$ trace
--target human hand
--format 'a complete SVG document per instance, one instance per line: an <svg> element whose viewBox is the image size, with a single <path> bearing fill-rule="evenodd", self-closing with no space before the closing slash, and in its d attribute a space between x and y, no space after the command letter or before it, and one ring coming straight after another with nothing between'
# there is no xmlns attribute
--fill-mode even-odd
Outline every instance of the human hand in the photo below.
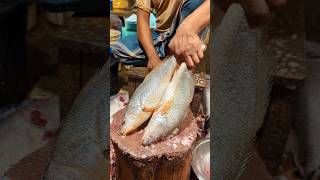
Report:
<svg viewBox="0 0 320 180"><path fill-rule="evenodd" d="M149 57L148 60L148 65L147 66L150 71L157 66L162 62L158 56L156 55Z"/></svg>
<svg viewBox="0 0 320 180"><path fill-rule="evenodd" d="M274 15L274 12L286 4L287 0L240 0L240 2L245 10L247 14L249 21L252 26L261 26L269 24L272 20ZM217 0L216 3L222 10L226 11L230 5L232 3L236 1L234 0Z"/></svg>
<svg viewBox="0 0 320 180"><path fill-rule="evenodd" d="M175 35L172 39L169 44L169 48L172 54L174 55L178 62L185 62L189 68L193 68L196 64L200 63L201 59L203 59L204 55L203 52L203 48L204 44L203 43L197 34L193 29L186 25L182 23L178 28Z"/></svg>

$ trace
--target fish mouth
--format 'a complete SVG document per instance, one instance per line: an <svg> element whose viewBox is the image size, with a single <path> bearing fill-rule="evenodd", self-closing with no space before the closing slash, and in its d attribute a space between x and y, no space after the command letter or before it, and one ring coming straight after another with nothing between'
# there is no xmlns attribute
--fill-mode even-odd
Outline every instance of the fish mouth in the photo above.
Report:
<svg viewBox="0 0 320 180"><path fill-rule="evenodd" d="M148 146L154 144L160 143L160 141L162 141L165 137L165 136L153 134L150 135L150 132L148 136L146 136L144 135L142 139L142 143L140 143L144 146Z"/></svg>
<svg viewBox="0 0 320 180"><path fill-rule="evenodd" d="M143 146L147 146L151 144L151 141L143 141L142 144Z"/></svg>
<svg viewBox="0 0 320 180"><path fill-rule="evenodd" d="M142 144L143 146L147 146L150 145L155 142L156 138L157 137L155 137L151 135L152 136L144 137L143 136Z"/></svg>

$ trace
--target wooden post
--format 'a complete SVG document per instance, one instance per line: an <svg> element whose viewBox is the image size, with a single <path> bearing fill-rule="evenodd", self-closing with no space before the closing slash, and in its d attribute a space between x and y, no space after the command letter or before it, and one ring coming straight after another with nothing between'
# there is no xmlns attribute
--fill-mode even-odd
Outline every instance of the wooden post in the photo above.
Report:
<svg viewBox="0 0 320 180"><path fill-rule="evenodd" d="M142 127L135 132L124 137L117 134L117 130L121 125L123 121L125 113L125 109L115 114L110 130L112 143L116 154L116 173L117 179L136 180L136 179L143 180L188 180L190 176L192 154L191 154L193 145L196 141L198 133L200 129L197 123L199 119L194 117L191 111L188 111L185 118L181 124L178 134L167 138L150 146L142 146L142 138L144 131L144 127Z"/></svg>

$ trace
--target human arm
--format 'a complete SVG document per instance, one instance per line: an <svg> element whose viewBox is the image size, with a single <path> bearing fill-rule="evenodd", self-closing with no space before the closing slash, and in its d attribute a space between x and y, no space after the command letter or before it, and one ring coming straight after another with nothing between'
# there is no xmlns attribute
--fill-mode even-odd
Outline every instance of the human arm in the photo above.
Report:
<svg viewBox="0 0 320 180"><path fill-rule="evenodd" d="M240 0L239 2L241 3L247 14L250 23L252 27L258 26L262 26L267 24L271 22L273 18L274 14L275 11L282 7L286 4L287 0ZM235 0L216 0L215 3L221 10L226 11L230 5L231 3L236 2Z"/></svg>
<svg viewBox="0 0 320 180"><path fill-rule="evenodd" d="M138 39L144 50L148 59L148 67L149 69L153 69L156 66L161 63L161 61L157 53L153 44L149 21L150 13L138 8L137 13L137 31Z"/></svg>
<svg viewBox="0 0 320 180"><path fill-rule="evenodd" d="M189 67L193 67L194 65L199 63L204 56L202 47L203 43L198 35L205 27L209 26L210 22L210 0L205 0L201 5L188 16L184 19L177 29L175 35L169 43L169 47L172 53L174 54L178 61L184 61Z"/></svg>
<svg viewBox="0 0 320 180"><path fill-rule="evenodd" d="M210 23L210 0L205 0L205 2L190 15L186 18L178 28L176 34L170 43L169 47L178 60L186 62L189 67L193 67L196 63L197 65L203 57L203 52L201 48L202 42L197 34L205 27ZM278 10L280 8L285 5L287 0L241 0L236 2L241 3L247 13L248 18L250 23L253 27L260 26L268 24L272 20L274 11ZM226 11L231 4L237 0L215 0L215 9L216 11L216 4L220 10ZM220 20L222 18L217 18Z"/></svg>

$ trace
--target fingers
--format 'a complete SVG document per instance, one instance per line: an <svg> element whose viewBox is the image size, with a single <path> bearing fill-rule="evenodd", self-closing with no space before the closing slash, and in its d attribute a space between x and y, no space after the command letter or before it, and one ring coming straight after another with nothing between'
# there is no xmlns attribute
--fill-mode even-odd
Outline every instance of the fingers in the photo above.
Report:
<svg viewBox="0 0 320 180"><path fill-rule="evenodd" d="M149 57L147 67L149 71L150 71L160 64L161 64L161 60L158 56L154 56L150 58Z"/></svg>
<svg viewBox="0 0 320 180"><path fill-rule="evenodd" d="M288 0L267 0L267 2L269 6L270 9L274 11L275 11L281 8L286 5L287 1Z"/></svg>
<svg viewBox="0 0 320 180"><path fill-rule="evenodd" d="M191 49L187 52L186 51L186 55L187 55L192 58L194 64L198 64L200 63L200 59L202 59L198 54L199 51L202 51L200 47L198 46L200 45L194 44L193 43L193 48Z"/></svg>
<svg viewBox="0 0 320 180"><path fill-rule="evenodd" d="M262 26L270 23L273 17L273 13L269 7L268 2L267 4L266 0L244 0L246 1L242 1L242 4L247 13L249 21L252 26Z"/></svg>
<svg viewBox="0 0 320 180"><path fill-rule="evenodd" d="M284 6L287 2L287 0L242 0L242 3L246 11L247 11L248 17L252 26L261 26L269 24L272 20L274 16L274 12L278 10Z"/></svg>
<svg viewBox="0 0 320 180"><path fill-rule="evenodd" d="M193 58L195 64L199 64L201 59L203 59L204 55L203 51L204 51L203 47L203 43L199 37L198 36L194 38L197 39L194 41L196 41L193 45L194 50L192 54L192 58Z"/></svg>
<svg viewBox="0 0 320 180"><path fill-rule="evenodd" d="M150 72L153 68L152 64L150 63L149 64L148 62L147 67Z"/></svg>
<svg viewBox="0 0 320 180"><path fill-rule="evenodd" d="M172 54L174 54L176 56L181 56L183 51L181 48L181 44L182 38L177 38L173 37L173 38L170 42L168 46Z"/></svg>
<svg viewBox="0 0 320 180"><path fill-rule="evenodd" d="M276 11L282 7L287 3L287 0L240 0L240 1L247 13L248 18L251 26L255 27L257 26L261 26L269 24L272 20L274 15L274 11ZM217 0L215 3L219 9L220 8L222 11L226 12L229 6L234 2L236 2L236 0Z"/></svg>
<svg viewBox="0 0 320 180"><path fill-rule="evenodd" d="M193 60L194 64L199 64L200 62L200 60L197 53L192 54L191 56Z"/></svg>
<svg viewBox="0 0 320 180"><path fill-rule="evenodd" d="M200 59L203 59L204 57L204 52L202 52L206 49L201 47L202 48L198 49L197 54Z"/></svg>
<svg viewBox="0 0 320 180"><path fill-rule="evenodd" d="M152 63L149 61L147 65L148 70L151 71L153 68L154 67Z"/></svg>
<svg viewBox="0 0 320 180"><path fill-rule="evenodd" d="M185 62L189 69L200 63L201 60L204 56L202 48L203 44L201 40L198 35L194 35L186 34L188 35L184 35L176 37L175 37L170 41L169 46L168 46L175 56L178 62Z"/></svg>
<svg viewBox="0 0 320 180"><path fill-rule="evenodd" d="M188 67L190 68L194 67L194 62L192 58L190 57L192 56L187 56L185 61Z"/></svg>
<svg viewBox="0 0 320 180"><path fill-rule="evenodd" d="M199 46L197 48L197 46L193 44L191 49L186 49L184 53L184 58L186 59L186 63L189 68L193 67L197 64L199 64L204 55L203 56L203 52Z"/></svg>

